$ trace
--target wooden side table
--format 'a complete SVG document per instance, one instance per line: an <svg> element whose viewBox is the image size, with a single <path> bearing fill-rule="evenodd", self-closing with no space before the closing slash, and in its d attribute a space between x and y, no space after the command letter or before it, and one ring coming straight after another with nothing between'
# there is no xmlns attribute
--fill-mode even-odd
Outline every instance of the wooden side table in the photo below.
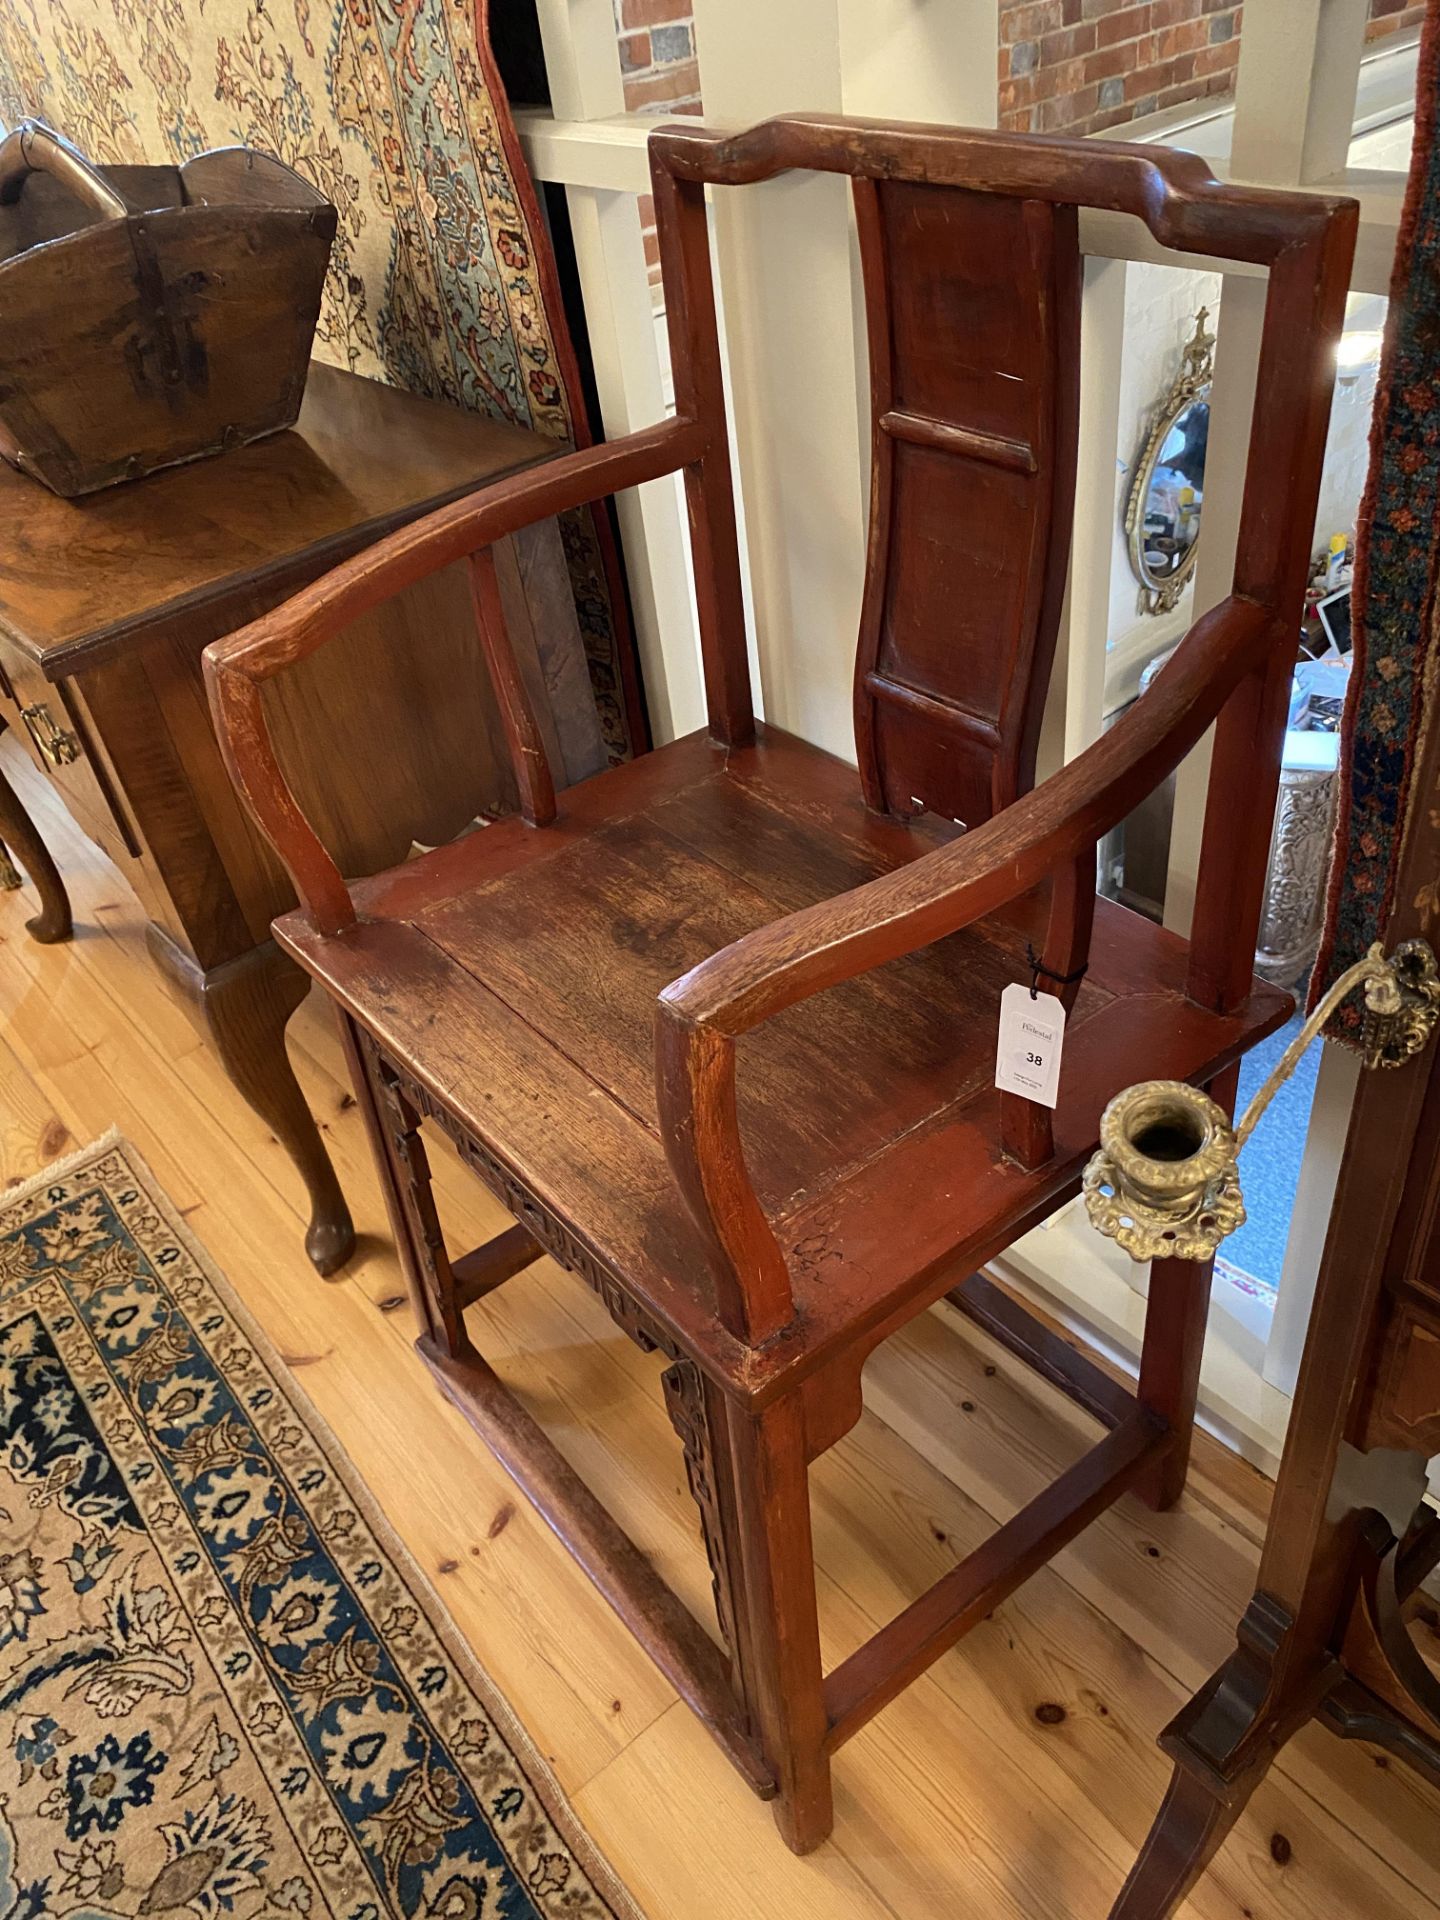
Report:
<svg viewBox="0 0 1440 1920"><path fill-rule="evenodd" d="M0 466L0 717L26 746L79 823L129 877L150 916L148 943L155 962L196 1011L235 1085L280 1139L304 1179L312 1212L305 1245L316 1268L329 1274L348 1258L355 1236L343 1194L285 1053L284 1029L309 983L270 941L270 921L295 899L287 877L249 825L220 760L201 683L200 654L208 642L261 614L342 559L432 507L555 454L555 442L315 364L297 428L262 442L70 502ZM511 810L515 796L462 566L358 622L306 675L289 677L272 714L294 788L347 873L367 872L404 858L413 843L447 840L478 814ZM597 770L606 760L554 525L498 554L507 615L548 734L569 780ZM7 785L0 781L0 832L42 891L35 938L65 937L70 921L61 880Z"/></svg>

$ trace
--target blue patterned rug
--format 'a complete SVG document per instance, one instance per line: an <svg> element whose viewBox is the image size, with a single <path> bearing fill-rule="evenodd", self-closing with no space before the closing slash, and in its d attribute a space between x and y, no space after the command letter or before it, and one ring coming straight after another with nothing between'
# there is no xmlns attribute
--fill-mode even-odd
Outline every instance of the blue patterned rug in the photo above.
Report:
<svg viewBox="0 0 1440 1920"><path fill-rule="evenodd" d="M638 1912L578 1825L555 1783L283 1365L184 1229L133 1148L112 1139L0 1199L0 1920L124 1920L144 1915L246 1920L639 1920Z"/></svg>

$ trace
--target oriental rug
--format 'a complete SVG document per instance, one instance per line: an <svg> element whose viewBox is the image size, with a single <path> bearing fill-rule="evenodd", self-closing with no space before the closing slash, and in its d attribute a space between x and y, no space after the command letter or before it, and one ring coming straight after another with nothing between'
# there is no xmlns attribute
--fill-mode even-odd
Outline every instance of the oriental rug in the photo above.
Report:
<svg viewBox="0 0 1440 1920"><path fill-rule="evenodd" d="M636 1909L576 1822L556 1784L269 1344L186 1231L132 1147L111 1138L0 1198L0 1920L122 1920L146 1914L199 1920L640 1920Z"/></svg>
<svg viewBox="0 0 1440 1920"><path fill-rule="evenodd" d="M1411 166L1392 276L1385 337L1372 422L1368 479L1358 518L1352 600L1353 664L1342 739L1340 803L1320 956L1312 976L1310 1002L1385 933L1395 911L1408 909L1432 944L1440 940L1440 874L1426 882L1414 900L1395 899L1401 849L1412 810L1440 808L1440 793L1414 791L1413 768L1432 710L1440 658L1440 299L1440 147L1436 114L1440 103L1440 0L1430 0L1422 31ZM1354 994L1331 1023L1335 1038L1357 1038L1363 1009Z"/></svg>

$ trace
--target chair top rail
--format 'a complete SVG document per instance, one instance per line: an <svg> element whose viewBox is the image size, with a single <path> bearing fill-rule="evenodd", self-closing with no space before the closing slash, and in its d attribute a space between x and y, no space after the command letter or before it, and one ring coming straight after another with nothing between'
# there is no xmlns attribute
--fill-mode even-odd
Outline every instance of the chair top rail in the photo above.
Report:
<svg viewBox="0 0 1440 1920"><path fill-rule="evenodd" d="M1175 251L1269 264L1290 248L1316 240L1334 219L1356 208L1345 196L1223 183L1199 156L1146 144L922 125L898 126L880 120L811 114L775 117L740 133L694 125L669 125L650 135L651 162L686 181L717 185L754 185L791 170L824 171L877 180L894 179L1017 196L1136 216L1162 245Z"/></svg>

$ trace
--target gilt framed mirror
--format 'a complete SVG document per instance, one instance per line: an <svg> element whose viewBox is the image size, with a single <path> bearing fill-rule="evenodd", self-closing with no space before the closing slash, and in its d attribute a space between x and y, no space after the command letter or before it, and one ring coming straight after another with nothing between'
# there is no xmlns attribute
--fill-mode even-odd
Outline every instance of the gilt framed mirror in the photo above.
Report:
<svg viewBox="0 0 1440 1920"><path fill-rule="evenodd" d="M1206 329L1208 309L1200 309L1175 382L1160 403L1136 466L1126 508L1125 527L1131 564L1140 585L1140 610L1155 615L1174 609L1191 578L1196 562L1202 514L1214 338Z"/></svg>

